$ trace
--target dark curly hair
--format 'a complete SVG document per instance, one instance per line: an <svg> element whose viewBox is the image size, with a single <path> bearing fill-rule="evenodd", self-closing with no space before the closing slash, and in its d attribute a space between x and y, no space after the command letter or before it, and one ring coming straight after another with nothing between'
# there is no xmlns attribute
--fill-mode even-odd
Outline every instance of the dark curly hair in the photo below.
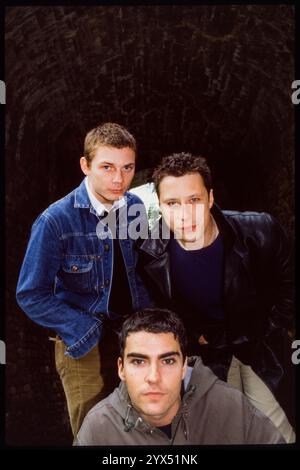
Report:
<svg viewBox="0 0 300 470"><path fill-rule="evenodd" d="M186 332L183 324L177 314L167 309L153 308L147 308L136 312L130 316L125 320L119 333L119 342L120 356L123 358L126 341L128 334L143 331L151 333L173 333L176 340L178 340L183 357L185 360L187 347L187 341Z"/></svg>
<svg viewBox="0 0 300 470"><path fill-rule="evenodd" d="M159 185L162 179L167 176L173 176L177 177L185 175L185 174L198 173L202 176L205 186L208 192L209 192L212 187L211 171L207 164L205 158L187 153L181 152L183 153L175 153L171 155L164 157L159 165L155 168L152 176L158 196L159 194Z"/></svg>

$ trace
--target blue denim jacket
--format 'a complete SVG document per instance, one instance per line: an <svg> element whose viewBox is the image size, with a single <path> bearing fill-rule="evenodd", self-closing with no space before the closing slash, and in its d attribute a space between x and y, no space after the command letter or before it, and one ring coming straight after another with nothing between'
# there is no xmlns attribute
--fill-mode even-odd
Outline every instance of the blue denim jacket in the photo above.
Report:
<svg viewBox="0 0 300 470"><path fill-rule="evenodd" d="M113 239L107 235L105 239L99 238L99 233L103 233L104 227L90 202L83 179L80 186L63 198L49 206L35 221L32 227L31 235L21 270L17 288L17 300L20 306L31 319L42 326L53 329L67 345L66 354L74 358L81 357L99 342L102 333L104 318L114 314L108 311L109 296L112 282L113 252ZM125 263L134 310L151 306L149 296L136 271L137 256L134 239L124 237L119 241ZM129 213L125 227L120 216L117 227L128 233L128 226L140 215L130 216L130 207L134 204L142 204L140 199L135 194L125 193L127 204L120 209Z"/></svg>

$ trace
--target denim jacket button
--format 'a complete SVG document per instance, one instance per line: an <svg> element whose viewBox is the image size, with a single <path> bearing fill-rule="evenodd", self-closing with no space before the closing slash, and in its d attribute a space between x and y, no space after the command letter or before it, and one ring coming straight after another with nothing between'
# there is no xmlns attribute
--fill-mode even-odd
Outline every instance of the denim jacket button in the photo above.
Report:
<svg viewBox="0 0 300 470"><path fill-rule="evenodd" d="M105 281L105 285L106 287L109 286L110 282L108 279L106 280Z"/></svg>
<svg viewBox="0 0 300 470"><path fill-rule="evenodd" d="M73 265L71 269L72 269L73 272L76 272L78 270L78 266L74 265Z"/></svg>
<svg viewBox="0 0 300 470"><path fill-rule="evenodd" d="M104 245L104 249L107 253L108 252L110 248L108 244L106 244Z"/></svg>

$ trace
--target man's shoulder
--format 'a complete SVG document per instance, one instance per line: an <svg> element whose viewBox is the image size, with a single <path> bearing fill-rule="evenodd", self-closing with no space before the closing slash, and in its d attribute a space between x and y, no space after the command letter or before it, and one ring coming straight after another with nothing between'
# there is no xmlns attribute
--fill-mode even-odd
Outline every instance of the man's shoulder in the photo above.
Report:
<svg viewBox="0 0 300 470"><path fill-rule="evenodd" d="M222 213L226 220L233 226L241 230L241 231L245 230L253 232L274 230L273 229L280 225L274 216L267 212L245 211L222 210Z"/></svg>
<svg viewBox="0 0 300 470"><path fill-rule="evenodd" d="M199 405L201 408L205 407L207 413L211 413L211 416L218 416L222 415L222 421L239 421L243 415L244 419L246 414L250 416L254 412L254 407L242 392L228 384L228 383L217 378L204 395L198 395L196 392L196 400L194 400L194 405L196 409Z"/></svg>
<svg viewBox="0 0 300 470"><path fill-rule="evenodd" d="M82 427L82 432L84 432L85 428L89 429L91 428L95 428L103 430L107 428L112 421L112 417L114 416L113 422L119 417L121 425L122 420L121 416L117 414L111 402L111 395L102 400L98 403L89 411L84 419Z"/></svg>
<svg viewBox="0 0 300 470"><path fill-rule="evenodd" d="M56 201L51 204L39 214L37 216L33 223L33 227L48 225L54 227L58 230L58 226L63 219L67 217L72 219L72 207L74 207L74 194L75 190L74 190L68 194L60 199Z"/></svg>
<svg viewBox="0 0 300 470"><path fill-rule="evenodd" d="M102 436L100 440L106 443L106 438L116 437L115 435L122 427L123 420L121 415L117 412L113 403L118 398L116 389L114 392L94 406L87 414L84 419L81 427L77 436L77 445L93 445L95 440L95 445L99 443L99 436Z"/></svg>
<svg viewBox="0 0 300 470"><path fill-rule="evenodd" d="M76 188L70 192L66 195L50 204L40 215L38 219L40 218L48 220L61 220L65 216L69 217L74 209L75 199L75 195L77 188Z"/></svg>
<svg viewBox="0 0 300 470"><path fill-rule="evenodd" d="M218 379L208 391L203 400L199 399L195 401L195 410L191 410L191 414L196 418L200 413L203 419L207 418L210 424L206 429L206 435L212 435L213 442L223 444L229 435L229 443L254 444L282 443L284 442L280 434L268 417L256 408L242 392L236 389L225 382Z"/></svg>
<svg viewBox="0 0 300 470"><path fill-rule="evenodd" d="M76 189L74 189L66 195L50 204L47 209L43 212L47 212L51 214L62 211L68 208L69 210L70 205L74 207L75 193Z"/></svg>
<svg viewBox="0 0 300 470"><path fill-rule="evenodd" d="M266 212L248 211L225 210L224 210L222 210L223 215L228 219L233 221L235 220L239 221L243 223L254 223L266 222L270 222L273 218L274 217L270 214Z"/></svg>
<svg viewBox="0 0 300 470"><path fill-rule="evenodd" d="M87 414L85 420L90 421L99 421L103 418L104 421L107 417L107 415L111 412L112 408L111 400L111 396L109 394L109 396L105 398L92 407Z"/></svg>

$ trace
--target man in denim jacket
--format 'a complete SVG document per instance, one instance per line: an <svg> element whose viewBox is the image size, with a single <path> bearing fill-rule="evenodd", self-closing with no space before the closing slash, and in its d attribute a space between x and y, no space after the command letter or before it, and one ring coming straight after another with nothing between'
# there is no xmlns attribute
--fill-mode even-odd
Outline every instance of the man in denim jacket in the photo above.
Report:
<svg viewBox="0 0 300 470"><path fill-rule="evenodd" d="M134 137L122 126L112 123L105 123L91 130L86 136L84 146L84 155L80 160L81 169L86 176L78 188L48 207L35 221L20 274L17 289L17 299L20 306L33 321L56 332L55 351L56 366L65 391L73 434L76 435L86 413L101 397L103 390L103 359L101 351L101 374L100 365L99 343L105 331L110 354L117 354L117 343L113 328L122 322L122 316L136 310L150 305L148 294L136 272L137 254L135 250L136 231L130 229L136 227L136 221L147 233L147 220L144 206L138 197L127 192L134 175L136 154L136 143ZM115 342L115 350L110 351Z"/></svg>

